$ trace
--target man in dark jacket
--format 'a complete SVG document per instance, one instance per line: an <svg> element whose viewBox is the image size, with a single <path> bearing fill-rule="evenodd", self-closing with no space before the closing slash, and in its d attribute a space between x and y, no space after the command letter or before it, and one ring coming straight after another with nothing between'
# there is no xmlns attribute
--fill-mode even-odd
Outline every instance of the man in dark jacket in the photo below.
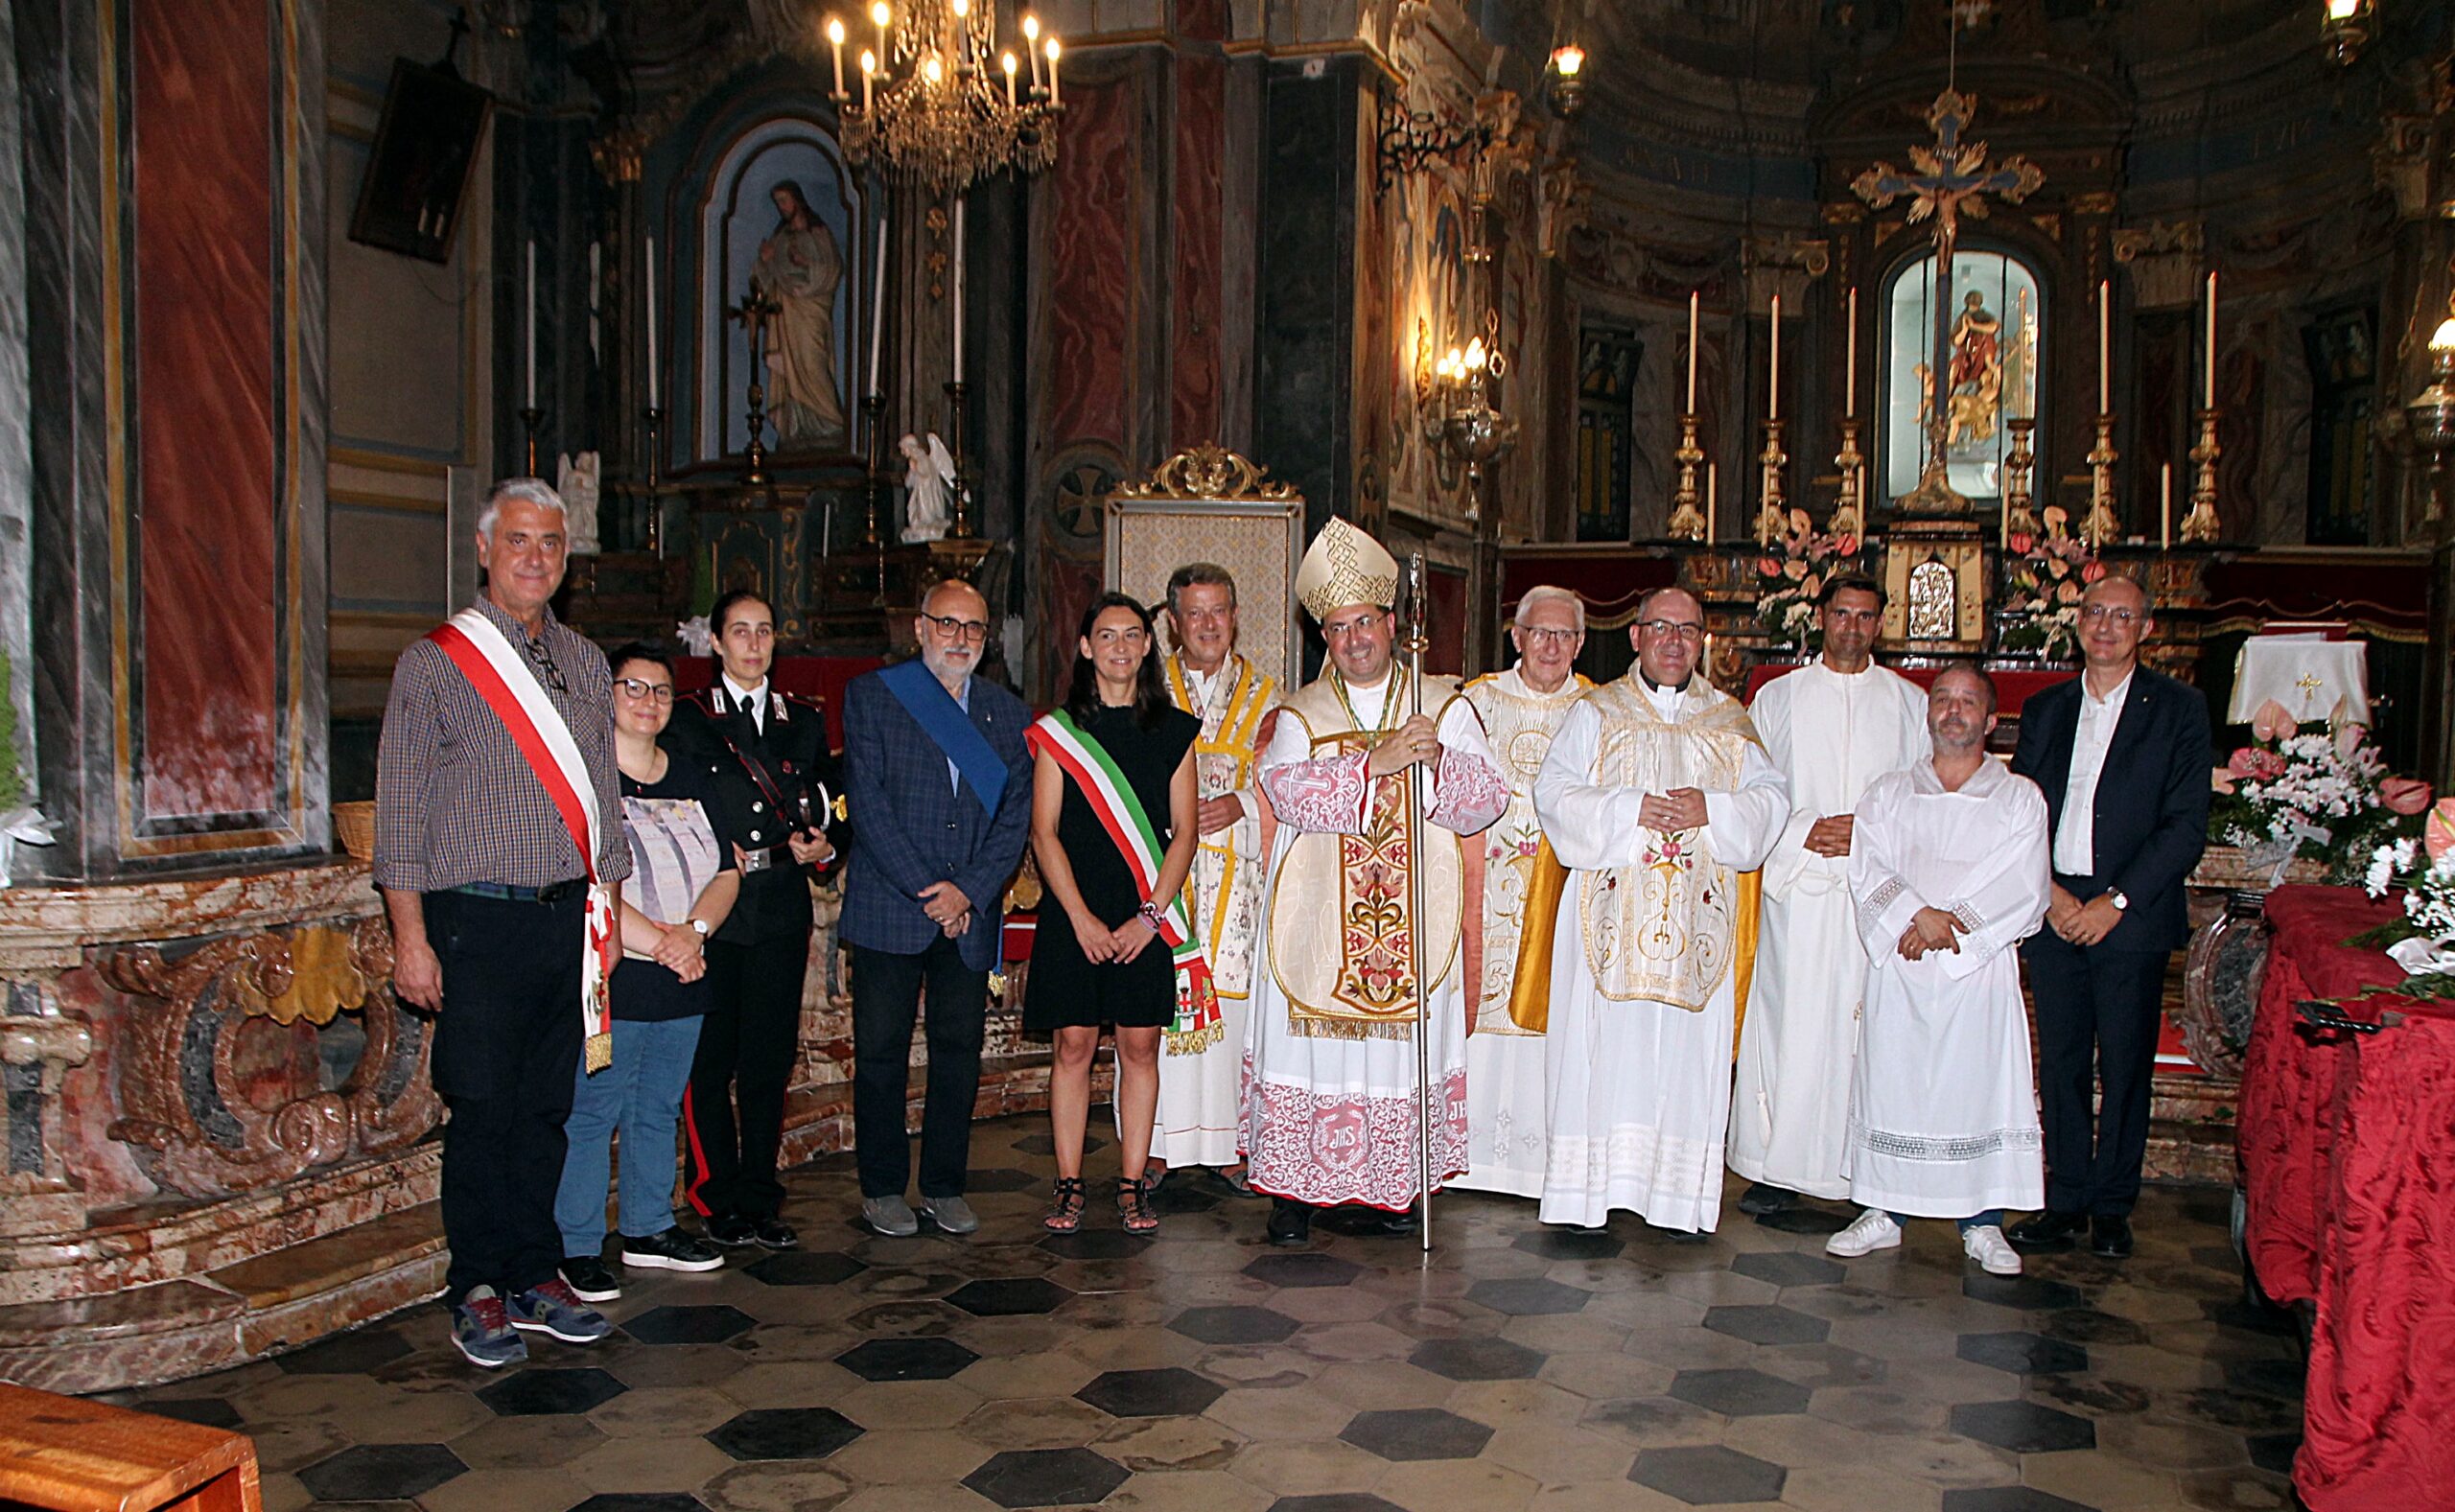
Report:
<svg viewBox="0 0 2455 1512"><path fill-rule="evenodd" d="M2046 926L2023 944L2036 1012L2047 1180L2047 1211L2007 1231L2015 1247L2033 1252L2069 1249L2085 1229L2094 1254L2119 1260L2134 1251L2129 1219L2140 1183L2165 969L2171 952L2188 942L2184 884L2205 848L2212 752L2206 702L2199 690L2139 665L2139 646L2155 629L2146 590L2130 578L2110 575L2089 589L2079 610L2084 673L2025 701L2013 770L2036 781L2048 802L2053 874ZM2102 1107L2092 1117L2093 1074Z"/></svg>
<svg viewBox="0 0 2455 1512"><path fill-rule="evenodd" d="M754 593L735 591L718 599L709 617L723 671L714 684L678 703L667 739L675 757L705 764L718 791L718 836L734 849L743 877L737 902L705 947L713 1007L705 1019L685 1101L687 1198L717 1245L792 1249L798 1237L781 1214L783 1192L777 1171L786 1090L796 1059L812 920L807 870L834 865L842 830L841 786L819 704L771 689L774 628L771 607Z"/></svg>

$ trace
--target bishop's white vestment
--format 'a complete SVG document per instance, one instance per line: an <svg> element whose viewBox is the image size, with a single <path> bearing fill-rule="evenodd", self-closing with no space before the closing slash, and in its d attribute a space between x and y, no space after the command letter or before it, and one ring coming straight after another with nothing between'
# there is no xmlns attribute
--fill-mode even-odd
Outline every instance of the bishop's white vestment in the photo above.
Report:
<svg viewBox="0 0 2455 1512"><path fill-rule="evenodd" d="M1860 933L1870 959L1861 1047L1855 1074L1846 1162L1852 1200L1903 1216L1962 1219L1996 1208L2037 1209L2045 1202L2040 1120L2015 945L2040 927L2050 893L2046 801L2034 783L1988 758L1958 791L1946 791L1929 761L1877 779L1861 798L1855 829L1850 875ZM1951 912L1965 927L1954 952L1930 950L1915 963L1900 957L1897 943L1921 906Z"/></svg>
<svg viewBox="0 0 2455 1512"><path fill-rule="evenodd" d="M1848 1196L1842 1162L1867 957L1860 947L1849 891L1848 861L1809 851L1805 840L1816 820L1853 812L1869 781L1929 757L1926 691L1904 677L1874 664L1856 674L1841 674L1820 661L1765 685L1749 711L1769 758L1789 785L1790 815L1763 866L1760 942L1740 1039L1728 1144L1729 1168L1747 1178L1827 1199Z"/></svg>
<svg viewBox="0 0 2455 1512"><path fill-rule="evenodd" d="M1394 668L1378 687L1348 687L1334 670L1283 702L1259 764L1259 780L1277 816L1264 921L1254 953L1243 1149L1253 1189L1319 1205L1360 1202L1398 1212L1412 1205L1419 1190L1415 1025L1419 991L1412 967L1409 864L1424 866L1423 950L1429 988L1432 1138L1430 1178L1435 1188L1466 1168L1464 908L1469 904L1469 862L1457 836L1480 832L1504 811L1508 794L1474 710L1448 678L1425 678L1421 707L1436 717L1441 753L1429 785L1423 857L1407 856L1407 777L1368 778L1368 750L1408 716L1407 673Z"/></svg>
<svg viewBox="0 0 2455 1512"><path fill-rule="evenodd" d="M1481 971L1466 1051L1469 1157L1466 1171L1455 1186L1534 1198L1540 1195L1546 1144L1543 1019L1519 1024L1511 1015L1512 994L1527 926L1530 891L1544 838L1533 808L1532 786L1562 719L1594 684L1574 672L1550 693L1536 691L1514 667L1469 682L1463 694L1481 715L1487 739L1510 786L1509 803L1498 821L1479 837L1485 858L1481 933ZM1537 949L1548 952L1551 940L1547 926ZM1552 915L1538 906L1537 920L1546 927Z"/></svg>
<svg viewBox="0 0 2455 1512"><path fill-rule="evenodd" d="M1662 1228L1709 1232L1718 1223L1730 1098L1741 872L1758 868L1789 815L1784 784L1739 703L1695 676L1682 688L1652 688L1635 671L1581 699L1563 723L1534 786L1538 820L1569 874L1555 927L1546 1062L1549 1084L1548 1146L1539 1217L1543 1221L1600 1226L1613 1208L1629 1209ZM1704 791L1708 823L1700 829L1664 833L1639 823L1641 800L1691 785Z"/></svg>
<svg viewBox="0 0 2455 1512"><path fill-rule="evenodd" d="M1231 655L1210 675L1191 670L1174 654L1163 664L1175 706L1203 720L1194 747L1199 798L1205 801L1232 794L1242 802L1243 814L1228 826L1202 836L1187 879L1187 903L1213 978L1221 1010L1220 1025L1209 1037L1165 1035L1150 1153L1172 1169L1188 1166L1230 1167L1236 1159L1246 1027L1254 943L1259 931L1263 890L1262 800L1254 780L1259 727L1276 696L1277 683L1240 655Z"/></svg>

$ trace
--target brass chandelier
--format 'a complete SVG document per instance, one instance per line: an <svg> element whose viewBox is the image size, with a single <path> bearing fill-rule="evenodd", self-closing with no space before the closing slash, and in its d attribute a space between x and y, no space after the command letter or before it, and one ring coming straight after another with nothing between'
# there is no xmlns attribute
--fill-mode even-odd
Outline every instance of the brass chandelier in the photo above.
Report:
<svg viewBox="0 0 2455 1512"><path fill-rule="evenodd" d="M858 54L858 96L848 88L844 54L851 34L840 17L825 23L834 69L833 101L840 116L844 148L854 166L865 166L874 158L890 176L944 195L1003 171L1036 174L1054 162L1063 105L1058 81L1061 42L1027 12L1020 19L1021 50L997 50L995 0L907 0L900 13L885 0L874 0L866 15L871 33Z"/></svg>

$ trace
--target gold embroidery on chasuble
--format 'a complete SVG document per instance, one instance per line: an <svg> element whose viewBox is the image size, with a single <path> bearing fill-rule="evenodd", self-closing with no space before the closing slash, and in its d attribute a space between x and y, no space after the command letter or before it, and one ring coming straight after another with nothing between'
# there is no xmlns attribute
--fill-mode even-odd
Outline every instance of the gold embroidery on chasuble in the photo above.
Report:
<svg viewBox="0 0 2455 1512"><path fill-rule="evenodd" d="M1644 999L1701 1012L1731 967L1739 932L1740 888L1734 869L1714 857L1705 828L1669 833L1646 828L1642 862L1582 874L1578 905L1588 967L1604 998L1617 1001ZM1689 697L1702 701L1674 722L1662 716L1632 675L1587 694L1602 718L1592 779L1598 785L1657 794L1691 785L1708 793L1736 791L1747 746L1762 744L1742 705L1715 688Z"/></svg>
<svg viewBox="0 0 2455 1512"><path fill-rule="evenodd" d="M1302 1036L1409 1038L1422 994L1414 976L1414 922L1410 918L1411 866L1407 837L1410 780L1400 774L1373 780L1366 828L1355 834L1310 831L1296 835L1274 877L1269 901L1270 963L1288 1006L1291 1031ZM1427 823L1424 826L1422 956L1435 993L1456 965L1462 917L1462 862L1456 834ZM1404 718L1406 673L1396 671L1380 728L1360 729L1332 673L1296 692L1282 706L1281 717L1297 717L1307 729L1313 760L1368 750ZM1426 677L1422 707L1437 722L1458 693L1454 679Z"/></svg>
<svg viewBox="0 0 2455 1512"><path fill-rule="evenodd" d="M1252 950L1260 918L1262 868L1247 864L1237 854L1237 840L1259 832L1258 815L1247 815L1227 828L1200 839L1187 884L1189 909L1202 932L1215 989L1222 997L1243 1000L1250 995ZM1172 702L1204 721L1194 747L1199 798L1206 800L1252 788L1258 727L1276 695L1277 683L1240 655L1231 657L1212 683L1208 707L1195 709L1191 680L1184 672L1181 658L1172 654L1163 663Z"/></svg>
<svg viewBox="0 0 2455 1512"><path fill-rule="evenodd" d="M1535 898L1535 873L1543 837L1532 801L1532 786L1557 731L1572 707L1594 684L1581 674L1572 674L1567 684L1548 696L1522 690L1523 683L1503 674L1487 674L1466 685L1463 695L1475 706L1510 788L1509 804L1492 827L1465 843L1485 846L1482 977L1473 1012L1474 1033L1539 1036L1542 1026L1522 1024L1510 1012L1515 980L1525 951L1549 955L1549 914L1538 908L1543 924L1538 936L1528 907Z"/></svg>

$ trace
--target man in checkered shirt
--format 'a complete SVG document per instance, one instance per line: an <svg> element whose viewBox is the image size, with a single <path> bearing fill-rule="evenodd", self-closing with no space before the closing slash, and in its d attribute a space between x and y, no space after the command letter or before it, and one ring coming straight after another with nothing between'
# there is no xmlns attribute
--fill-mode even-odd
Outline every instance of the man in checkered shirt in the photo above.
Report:
<svg viewBox="0 0 2455 1512"><path fill-rule="evenodd" d="M552 1215L581 1043L582 946L589 870L569 826L504 723L434 639L420 638L398 659L381 733L374 880L384 896L394 943L393 991L401 1003L435 1014L432 1081L449 1109L442 1162L441 1214L451 1257L445 1291L456 1344L472 1362L490 1368L526 1359L522 1329L590 1344L610 1329L557 1275L563 1244ZM498 482L481 512L476 546L487 581L476 610L526 656L526 668L578 747L602 822L595 877L616 889L630 871L612 747L611 673L601 650L556 620L547 603L564 579L568 540L563 500L540 479Z"/></svg>

